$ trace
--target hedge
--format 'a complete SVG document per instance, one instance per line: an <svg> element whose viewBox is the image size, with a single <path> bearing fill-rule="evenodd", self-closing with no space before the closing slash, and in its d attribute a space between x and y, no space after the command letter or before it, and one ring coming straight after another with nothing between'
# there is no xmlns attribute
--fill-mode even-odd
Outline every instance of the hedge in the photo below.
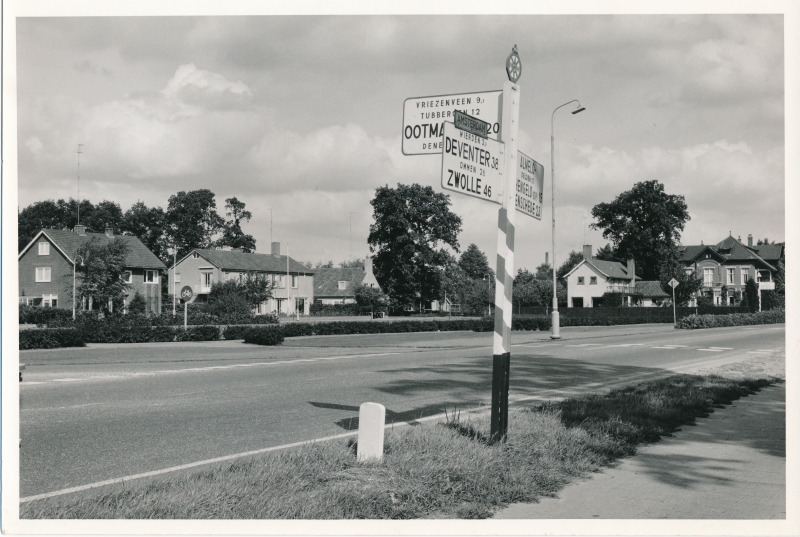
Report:
<svg viewBox="0 0 800 537"><path fill-rule="evenodd" d="M736 326L748 325L785 323L785 310L770 310L761 312L749 313L738 313L727 315L692 315L679 319L676 328L681 329L695 329Z"/></svg>
<svg viewBox="0 0 800 537"><path fill-rule="evenodd" d="M21 330L19 334L19 350L38 349L45 349L67 347L85 347L86 345L79 331L73 328L59 328L55 329L33 329Z"/></svg>
<svg viewBox="0 0 800 537"><path fill-rule="evenodd" d="M343 304L321 304L316 302L310 305L309 313L313 316L358 316L360 313L360 308L357 303Z"/></svg>
<svg viewBox="0 0 800 537"><path fill-rule="evenodd" d="M252 327L247 329L244 333L244 342L246 343L272 346L280 344L284 341L284 335L280 327L268 326L262 327Z"/></svg>
<svg viewBox="0 0 800 537"><path fill-rule="evenodd" d="M56 320L71 320L72 314L71 309L54 308L19 304L19 324L41 324Z"/></svg>

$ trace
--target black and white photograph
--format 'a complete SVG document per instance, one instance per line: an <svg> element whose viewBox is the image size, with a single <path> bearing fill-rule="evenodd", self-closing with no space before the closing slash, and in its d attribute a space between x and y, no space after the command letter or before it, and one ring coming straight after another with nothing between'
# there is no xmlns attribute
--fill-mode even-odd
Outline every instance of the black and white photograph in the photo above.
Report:
<svg viewBox="0 0 800 537"><path fill-rule="evenodd" d="M798 259L791 242L798 237L798 6L786 1L631 3L333 3L17 1L3 3L2 526L5 534L598 535L798 535L798 420L798 393Z"/></svg>

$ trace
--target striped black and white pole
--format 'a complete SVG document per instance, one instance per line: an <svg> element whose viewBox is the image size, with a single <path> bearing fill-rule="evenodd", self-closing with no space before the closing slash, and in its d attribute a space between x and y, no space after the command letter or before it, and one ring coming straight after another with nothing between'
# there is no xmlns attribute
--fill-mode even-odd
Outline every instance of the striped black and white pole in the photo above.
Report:
<svg viewBox="0 0 800 537"><path fill-rule="evenodd" d="M520 86L507 80L503 86L501 128L501 140L504 144L502 208L499 210L495 304L491 417L491 441L500 441L506 438L508 426L508 400L510 369L510 334L512 319L512 299L514 267L515 202L517 143L519 116Z"/></svg>

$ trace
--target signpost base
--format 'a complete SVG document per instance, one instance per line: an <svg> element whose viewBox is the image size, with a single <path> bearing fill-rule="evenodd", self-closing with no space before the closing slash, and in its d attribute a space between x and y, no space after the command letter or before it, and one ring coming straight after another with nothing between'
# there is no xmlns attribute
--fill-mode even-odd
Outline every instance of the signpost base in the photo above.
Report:
<svg viewBox="0 0 800 537"><path fill-rule="evenodd" d="M552 325L550 339L561 339L560 332L560 319L558 311L554 310L551 315L551 321Z"/></svg>
<svg viewBox="0 0 800 537"><path fill-rule="evenodd" d="M497 355L493 355L492 394L491 411L491 425L490 434L491 442L505 441L507 437L508 425L508 402L510 371L510 352Z"/></svg>

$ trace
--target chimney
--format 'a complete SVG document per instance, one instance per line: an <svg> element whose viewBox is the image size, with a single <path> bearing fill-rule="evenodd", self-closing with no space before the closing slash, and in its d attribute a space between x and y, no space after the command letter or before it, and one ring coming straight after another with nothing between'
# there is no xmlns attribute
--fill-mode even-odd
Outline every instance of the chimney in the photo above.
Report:
<svg viewBox="0 0 800 537"><path fill-rule="evenodd" d="M272 242L271 245L271 254L274 255L280 255L280 242Z"/></svg>
<svg viewBox="0 0 800 537"><path fill-rule="evenodd" d="M748 234L748 247L752 247L753 245L753 238L752 234Z"/></svg>
<svg viewBox="0 0 800 537"><path fill-rule="evenodd" d="M366 257L365 255L364 270L365 274L372 274L372 266L373 262L371 257L367 255Z"/></svg>
<svg viewBox="0 0 800 537"><path fill-rule="evenodd" d="M590 245L583 245L583 258L586 260L591 260L592 258L592 246Z"/></svg>
<svg viewBox="0 0 800 537"><path fill-rule="evenodd" d="M634 259L632 258L628 258L627 263L627 272L631 279L631 284L634 285L635 283L635 266Z"/></svg>
<svg viewBox="0 0 800 537"><path fill-rule="evenodd" d="M80 236L85 236L86 234L86 227L85 225L77 224L74 229L75 233L79 235Z"/></svg>
<svg viewBox="0 0 800 537"><path fill-rule="evenodd" d="M114 232L113 227L107 224L106 223L105 230L105 235L110 238L113 238L114 236Z"/></svg>

